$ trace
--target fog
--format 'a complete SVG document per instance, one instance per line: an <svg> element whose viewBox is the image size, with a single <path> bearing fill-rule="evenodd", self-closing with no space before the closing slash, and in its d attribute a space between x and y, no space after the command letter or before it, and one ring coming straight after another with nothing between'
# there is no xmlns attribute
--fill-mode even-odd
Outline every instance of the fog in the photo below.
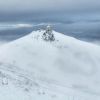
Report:
<svg viewBox="0 0 100 100"><path fill-rule="evenodd" d="M99 39L100 41L100 27L99 29L100 23L100 1L98 0L57 0L0 0L0 39L5 40L10 40L18 38L29 33L34 30L38 30L36 29L45 27L48 23L52 25L54 30L55 30L64 34L80 39L80 38L90 40L90 39L98 41ZM19 25L32 25L32 27L20 27L16 26L16 24ZM39 23L39 27L38 25Z"/></svg>

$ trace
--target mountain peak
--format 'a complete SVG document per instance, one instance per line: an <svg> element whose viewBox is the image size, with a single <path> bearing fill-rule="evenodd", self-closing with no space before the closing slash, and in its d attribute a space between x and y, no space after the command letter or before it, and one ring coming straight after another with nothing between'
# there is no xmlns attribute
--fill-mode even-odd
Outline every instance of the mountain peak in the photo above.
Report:
<svg viewBox="0 0 100 100"><path fill-rule="evenodd" d="M0 66L1 70L9 76L8 79L9 80L13 83L22 88L26 90L31 89L29 90L33 89L32 92L33 94L34 88L39 88L35 91L40 91L41 87L47 94L49 93L45 90L47 89L53 93L55 91L55 92L58 98L59 96L57 91L56 93L56 91L60 90L58 91L62 94L63 92L68 93L73 93L73 95L78 94L80 95L83 91L85 96L90 95L96 94L97 96L100 92L100 89L97 87L100 87L100 83L99 85L100 79L99 80L100 72L100 47L92 44L75 39L75 38L64 35L64 34L53 31L54 30L48 32L48 30L37 30L39 31L34 31L30 34L26 36L12 42L5 45L0 48ZM54 36L54 40L50 39L52 33ZM43 38L45 37L44 32L49 37L47 38ZM56 86L57 87L61 88L59 89L57 90ZM98 100L96 99L90 99L93 100ZM64 98L67 95L65 94ZM62 100L66 100L66 97L65 99ZM80 100L83 99L82 97ZM37 85L34 84L39 84ZM58 99L61 100L63 99Z"/></svg>
<svg viewBox="0 0 100 100"><path fill-rule="evenodd" d="M35 35L35 38L38 38L36 39L40 38L45 41L50 42L56 41L55 40L54 32L51 27L51 26L48 25L45 30L40 30L38 31L40 34Z"/></svg>

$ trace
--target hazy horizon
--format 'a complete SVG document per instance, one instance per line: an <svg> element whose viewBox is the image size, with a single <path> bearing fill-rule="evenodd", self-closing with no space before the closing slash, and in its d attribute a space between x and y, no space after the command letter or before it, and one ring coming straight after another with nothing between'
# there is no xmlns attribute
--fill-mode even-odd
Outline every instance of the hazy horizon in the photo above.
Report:
<svg viewBox="0 0 100 100"><path fill-rule="evenodd" d="M0 40L13 40L25 35L29 33L34 30L36 30L40 28L44 28L47 24L51 24L54 30L55 30L64 34L75 37L75 38L87 40L97 40L97 42L100 38L100 27L99 29L100 23L100 11L99 13L100 8L99 3L100 5L100 1L96 0L69 0L30 0L26 1L22 0L1 0L0 3ZM28 26L27 28L26 26L27 24ZM22 24L22 26L19 25ZM25 23L25 27L24 26Z"/></svg>

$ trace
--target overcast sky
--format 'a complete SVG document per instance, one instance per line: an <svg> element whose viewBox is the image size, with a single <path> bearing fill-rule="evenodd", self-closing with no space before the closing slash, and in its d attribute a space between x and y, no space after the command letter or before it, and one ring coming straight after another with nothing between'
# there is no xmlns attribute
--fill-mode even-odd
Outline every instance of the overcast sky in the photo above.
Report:
<svg viewBox="0 0 100 100"><path fill-rule="evenodd" d="M64 11L68 12L66 11L71 12L88 12L86 11L91 12L99 12L100 8L100 0L0 0L0 12L13 12L11 11L17 12L15 11L19 12L24 11L24 12L31 11L35 12L34 11L40 12L38 11Z"/></svg>

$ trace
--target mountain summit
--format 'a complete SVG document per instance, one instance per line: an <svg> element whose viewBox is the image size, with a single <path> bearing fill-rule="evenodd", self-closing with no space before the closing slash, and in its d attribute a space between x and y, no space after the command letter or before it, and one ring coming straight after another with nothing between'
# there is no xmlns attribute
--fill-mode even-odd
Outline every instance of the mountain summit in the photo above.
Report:
<svg viewBox="0 0 100 100"><path fill-rule="evenodd" d="M100 73L100 47L96 45L78 40L72 37L67 36L63 34L54 31L46 30L47 31L43 30L39 31L34 31L28 35L12 42L4 45L0 48L0 72L1 70L0 78L1 82L5 79L7 83L5 87L0 87L1 95L3 99L1 100L43 100L54 100L52 99L59 100L67 100L65 99L72 100L84 100L99 100L100 98L100 77L99 79ZM46 35L46 38L49 31L50 33L46 39L45 37ZM11 91L12 95L10 97L9 95ZM4 94L5 96L2 95ZM67 99L70 98L72 99Z"/></svg>

